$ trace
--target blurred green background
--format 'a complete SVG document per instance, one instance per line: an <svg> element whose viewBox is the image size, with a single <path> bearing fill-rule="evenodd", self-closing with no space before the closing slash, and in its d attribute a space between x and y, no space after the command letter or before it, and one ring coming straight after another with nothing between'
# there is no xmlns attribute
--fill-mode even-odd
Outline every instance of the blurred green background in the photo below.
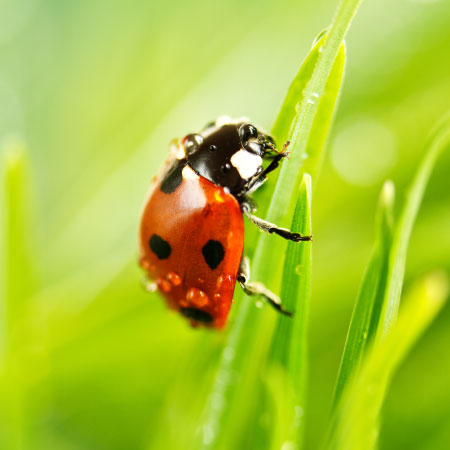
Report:
<svg viewBox="0 0 450 450"><path fill-rule="evenodd" d="M167 155L169 139L194 131L218 115L245 116L269 130L290 82L316 36L331 20L337 0L217 2L197 1L3 0L0 4L0 147L23 146L27 151L27 220L24 232L24 266L22 305L9 333L10 347L2 352L0 386L0 449L140 449L185 448L195 432L227 334L191 329L156 296L143 293L136 261L138 216L150 181ZM390 178L396 182L399 202L418 162L429 130L450 106L450 3L442 0L365 0L349 32L346 75L326 160L313 202L314 276L310 329L310 377L306 448L316 448L324 433L335 379L353 304L373 240L374 209L383 180ZM397 373L384 408L380 445L382 449L450 449L450 308L448 304ZM450 269L450 156L447 152L438 162L415 227L409 253L405 284L434 268Z"/></svg>

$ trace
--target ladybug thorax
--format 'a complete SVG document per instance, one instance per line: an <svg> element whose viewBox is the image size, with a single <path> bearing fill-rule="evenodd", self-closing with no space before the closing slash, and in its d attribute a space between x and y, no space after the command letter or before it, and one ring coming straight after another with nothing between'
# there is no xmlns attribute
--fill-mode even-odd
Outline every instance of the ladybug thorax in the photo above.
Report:
<svg viewBox="0 0 450 450"><path fill-rule="evenodd" d="M182 142L188 165L199 175L211 181L216 184L226 188L233 194L238 195L244 191L248 182L263 171L263 157L266 152L262 135L252 125L244 123L231 123L220 126L214 125L207 128L200 133L187 135Z"/></svg>

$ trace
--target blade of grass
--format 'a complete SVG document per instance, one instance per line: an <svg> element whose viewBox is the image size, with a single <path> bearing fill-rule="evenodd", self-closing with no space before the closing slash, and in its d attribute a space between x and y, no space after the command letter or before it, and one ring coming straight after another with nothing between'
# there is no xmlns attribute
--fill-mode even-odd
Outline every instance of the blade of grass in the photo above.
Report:
<svg viewBox="0 0 450 450"><path fill-rule="evenodd" d="M348 332L337 380L333 402L332 413L340 398L344 387L350 377L358 368L368 345L374 337L376 333L385 292L388 262L393 229L394 184L388 180L383 187L378 207L376 233L374 248L359 291Z"/></svg>
<svg viewBox="0 0 450 450"><path fill-rule="evenodd" d="M302 158L303 164L301 173L310 173L315 184L317 182L319 170L323 159L326 140L330 130L339 96L345 67L346 55L345 43L342 43L325 86L323 96L319 99L319 103L309 138ZM295 117L299 114L300 104L305 98L305 87L315 69L326 35L319 35L290 86L275 122L271 133L279 145L290 140L292 132L291 128L295 122ZM278 173L274 173L267 181L266 189L256 193L259 202L262 206L260 214L266 212L265 203L269 203L272 192L277 180ZM288 149L292 148L291 144Z"/></svg>
<svg viewBox="0 0 450 450"><path fill-rule="evenodd" d="M312 174L314 179L318 178L317 173L323 158L323 150L334 115L335 107L337 103L344 72L346 56L345 42L340 47L321 96L308 142L302 155L303 163L302 172ZM307 91L305 87L310 79L315 68L327 35L324 33L318 37L296 76L290 86L282 106L272 129L272 135L279 144L290 140L294 131L291 127L296 124L296 118L299 112L300 104L305 98ZM311 98L305 101L312 102Z"/></svg>
<svg viewBox="0 0 450 450"><path fill-rule="evenodd" d="M355 309L362 313L359 318L360 322L352 321L349 332L349 338L345 349L334 400L330 430L335 430L336 422L344 420L342 414L342 408L353 408L353 406L342 406L338 396L342 396L341 402L354 402L359 405L360 400L357 392L352 393L356 396L351 400L350 394L345 394L347 387L352 385L352 379L357 379L361 376L356 369L364 356L366 345L361 345L365 340L365 333L373 337L376 345L382 345L383 339L390 335L390 331L395 325L404 275L407 249L412 228L429 178L435 162L441 151L450 144L450 115L447 115L436 127L427 145L427 151L412 182L407 199L398 222L394 229L389 253L384 261L384 265L380 265L378 276L375 272L372 277L377 278L383 283L378 283L377 292L371 294L375 296L375 300L369 295L359 299ZM379 403L374 410L373 405L368 405L374 414L370 419L364 418L367 423L361 426L365 432L371 435L376 434L378 415L385 389L380 385L380 396ZM332 434L329 443L330 448L335 448L333 442L341 440ZM395 369L396 364L386 371L386 383L391 374ZM347 430L342 432L346 436L352 434ZM360 423L355 419L355 430ZM367 312L372 308L370 315L369 321ZM370 279L365 281L370 286ZM342 448L358 448L345 446ZM369 445L368 441L363 445ZM374 445L374 441L369 444Z"/></svg>
<svg viewBox="0 0 450 450"><path fill-rule="evenodd" d="M251 389L255 384L261 364L269 344L271 333L270 322L261 323L262 314L252 307L253 299L245 298L238 307L235 322L231 328L220 362L215 382L204 412L199 435L200 442L197 448L219 448L224 435L229 440L245 430L245 420L238 420L246 417L247 406L238 400L244 386ZM327 35L314 70L306 86L307 92L312 93L304 97L292 128L292 157L288 164L284 164L269 211L267 219L279 223L287 220L293 215L286 206L286 199L293 198L294 204L297 198L299 171L308 141L312 138L311 133L320 101L345 35L361 0L344 0L340 5ZM255 279L269 281L281 267L276 264L268 265L267 261L273 261L272 237L268 239L261 235L254 260ZM234 421L231 427L229 418L234 416ZM335 104L333 104L330 112L333 113ZM269 266L266 271L263 266ZM317 99L311 103L312 98Z"/></svg>
<svg viewBox="0 0 450 450"><path fill-rule="evenodd" d="M1 212L2 224L1 231L2 255L1 272L2 294L0 298L1 303L1 329L2 333L0 371L0 389L3 393L3 402L8 412L8 448L15 449L23 448L26 437L25 426L27 411L22 375L20 367L20 360L23 355L22 348L27 330L22 324L21 319L34 283L32 260L29 250L29 242L30 218L28 207L30 203L27 195L28 179L26 155L24 144L16 139L9 139L4 145L1 153L2 161Z"/></svg>
<svg viewBox="0 0 450 450"><path fill-rule="evenodd" d="M448 276L440 272L429 275L413 288L397 321L389 329L382 339L377 339L372 348L368 351L367 356L362 365L360 373L352 380L345 390L338 408L338 413L332 426L332 432L327 448L332 449L358 450L362 449L369 450L376 447L379 425L379 414L390 380L407 353L443 306L449 290Z"/></svg>
<svg viewBox="0 0 450 450"><path fill-rule="evenodd" d="M29 223L30 216L28 207L30 203L27 197L28 188L27 164L24 144L17 139L10 138L4 145L1 153L3 161L2 188L2 248L2 297L2 329L4 334L2 338L2 351L3 359L7 357L11 345L10 338L11 332L25 305L25 301L30 293L34 282L32 263L29 250Z"/></svg>
<svg viewBox="0 0 450 450"><path fill-rule="evenodd" d="M284 379L282 383L273 383L273 401L278 407L274 409L279 412L274 428L275 432L272 444L272 449L281 448L285 442L295 443L296 448L301 448L301 442L303 427L303 419L305 408L305 394L307 371L307 314L311 288L312 254L311 242L298 243L290 242L287 247L281 290L281 296L284 300L284 307L290 311L294 311L293 319L279 314L267 365L278 367L277 372L284 371ZM311 214L311 201L312 189L310 176L306 173L303 178L292 223L291 229L304 235L312 235ZM287 390L286 395L279 395L281 390Z"/></svg>
<svg viewBox="0 0 450 450"><path fill-rule="evenodd" d="M394 322L398 312L406 262L407 249L413 225L424 194L425 189L432 170L437 159L440 154L450 143L450 114L447 114L439 123L431 134L426 146L426 153L412 182L408 192L406 202L394 232L392 247L390 254L388 275L386 291L381 314L379 333L382 335L387 333Z"/></svg>

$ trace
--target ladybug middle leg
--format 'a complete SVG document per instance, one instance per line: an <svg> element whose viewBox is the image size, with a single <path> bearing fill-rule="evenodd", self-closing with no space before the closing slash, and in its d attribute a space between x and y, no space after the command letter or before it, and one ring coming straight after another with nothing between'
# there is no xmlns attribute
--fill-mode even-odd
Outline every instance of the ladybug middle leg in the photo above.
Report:
<svg viewBox="0 0 450 450"><path fill-rule="evenodd" d="M250 273L249 262L248 257L243 256L241 263L237 279L241 286L241 287L246 294L250 296L258 296L262 297L273 307L279 312L287 316L292 316L293 313L284 309L281 303L280 298L265 287L262 283L258 282L249 282Z"/></svg>
<svg viewBox="0 0 450 450"><path fill-rule="evenodd" d="M304 241L312 241L312 235L304 236L299 233L293 232L285 228L282 228L274 224L257 217L250 213L255 210L253 201L246 200L241 203L241 208L243 212L247 217L250 221L263 231L272 234L277 234L285 239L290 240L297 242Z"/></svg>

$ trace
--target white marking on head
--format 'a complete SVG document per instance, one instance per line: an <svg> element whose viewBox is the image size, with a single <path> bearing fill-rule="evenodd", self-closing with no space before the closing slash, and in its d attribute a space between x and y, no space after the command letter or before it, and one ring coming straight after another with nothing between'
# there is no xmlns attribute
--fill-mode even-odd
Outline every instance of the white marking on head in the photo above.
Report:
<svg viewBox="0 0 450 450"><path fill-rule="evenodd" d="M189 180L195 180L199 178L199 176L194 172L192 168L187 165L183 168L182 173L183 180L184 179Z"/></svg>
<svg viewBox="0 0 450 450"><path fill-rule="evenodd" d="M233 155L230 160L232 164L238 171L240 175L243 179L248 179L255 175L258 169L262 164L262 158L258 155L251 153L243 149L241 149Z"/></svg>

